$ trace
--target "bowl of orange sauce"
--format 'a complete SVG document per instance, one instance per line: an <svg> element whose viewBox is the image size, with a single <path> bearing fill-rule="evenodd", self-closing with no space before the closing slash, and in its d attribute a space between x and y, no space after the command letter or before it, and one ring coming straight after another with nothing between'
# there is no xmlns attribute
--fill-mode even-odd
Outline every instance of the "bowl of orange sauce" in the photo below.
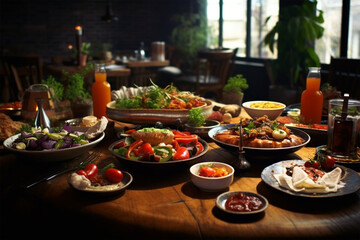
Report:
<svg viewBox="0 0 360 240"><path fill-rule="evenodd" d="M260 101L251 101L245 102L241 105L246 111L249 115L250 117L254 118L261 117L265 115L267 115L270 120L275 120L284 110L286 106L285 104L279 102L259 100Z"/></svg>

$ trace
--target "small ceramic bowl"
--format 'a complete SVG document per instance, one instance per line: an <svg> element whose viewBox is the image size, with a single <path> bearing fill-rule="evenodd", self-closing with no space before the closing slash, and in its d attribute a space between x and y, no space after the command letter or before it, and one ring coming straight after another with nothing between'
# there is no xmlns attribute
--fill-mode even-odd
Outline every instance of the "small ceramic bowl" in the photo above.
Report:
<svg viewBox="0 0 360 240"><path fill-rule="evenodd" d="M234 171L235 171L233 167L225 163L217 162L200 162L190 167L191 179L192 182L195 186L204 191L211 192L225 191L231 184L233 181L234 175ZM201 166L208 164L213 164L213 166L218 168L225 167L225 168L229 174L227 176L221 177L208 177L200 176L199 173Z"/></svg>
<svg viewBox="0 0 360 240"><path fill-rule="evenodd" d="M212 129L216 127L220 126L220 122L219 122L215 120L206 120L204 124L203 125L199 127L195 127L188 123L185 123L185 129L190 132L196 134L202 138L204 138L208 137L208 132Z"/></svg>
<svg viewBox="0 0 360 240"><path fill-rule="evenodd" d="M242 106L250 116L252 118L263 117L261 116L267 115L270 120L275 120L278 116L282 115L281 114L284 110L286 106L285 104L279 102L269 101L250 101L243 103ZM259 108L251 106L251 105L256 104L261 104L264 103L268 103L272 105L279 105L279 107L273 108Z"/></svg>

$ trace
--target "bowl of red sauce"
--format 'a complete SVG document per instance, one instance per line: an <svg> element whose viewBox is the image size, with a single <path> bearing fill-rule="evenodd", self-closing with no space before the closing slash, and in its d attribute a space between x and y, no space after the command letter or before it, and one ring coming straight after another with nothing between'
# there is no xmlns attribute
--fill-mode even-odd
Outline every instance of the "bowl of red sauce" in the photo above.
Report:
<svg viewBox="0 0 360 240"><path fill-rule="evenodd" d="M216 206L220 209L228 213L235 214L254 214L262 212L268 207L268 202L266 198L259 194L251 192L237 191L230 191L221 194L217 197L216 202Z"/></svg>
<svg viewBox="0 0 360 240"><path fill-rule="evenodd" d="M233 181L235 171L233 167L225 163L219 162L200 162L190 167L191 179L192 183L201 190L209 192L215 192L227 190Z"/></svg>

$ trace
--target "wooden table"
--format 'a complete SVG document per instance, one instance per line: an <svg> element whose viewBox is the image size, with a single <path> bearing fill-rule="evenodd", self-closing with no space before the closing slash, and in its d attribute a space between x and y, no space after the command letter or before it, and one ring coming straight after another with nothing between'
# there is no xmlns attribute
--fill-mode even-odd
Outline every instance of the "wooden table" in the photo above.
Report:
<svg viewBox="0 0 360 240"><path fill-rule="evenodd" d="M279 239L299 238L304 239L337 239L360 239L360 191L346 196L328 199L316 199L291 196L267 186L259 176L265 167L275 162L291 159L307 159L313 156L316 149L305 147L290 155L266 158L248 158L252 165L250 170L244 172L236 171L234 181L228 190L240 190L260 193L268 199L270 205L264 213L251 216L234 216L223 213L215 205L215 199L220 193L202 192L191 183L188 165L171 169L151 170L120 163L121 170L130 172L135 179L127 190L119 195L105 197L81 193L71 188L67 182L68 173L46 182L42 183L25 192L11 191L18 183L30 182L52 172L76 163L71 161L62 163L52 164L38 163L33 159L22 159L0 148L1 213L0 236L46 238L50 236L57 239L82 237L81 239L91 238L138 239L264 239L268 238ZM128 124L116 123L107 129L105 138L94 150L102 153L98 161L117 161L108 151L108 146L117 139L115 133ZM209 140L209 150L200 161L220 161L229 163L236 159L236 154L221 148Z"/></svg>
<svg viewBox="0 0 360 240"><path fill-rule="evenodd" d="M152 79L155 83L156 75L156 69L160 67L168 66L171 62L168 60L161 61L157 61L149 59L144 59L146 60L129 60L123 63L126 66L131 69L131 75L130 82L129 86L131 87L135 84L141 86L146 86L150 85L150 83L149 79Z"/></svg>
<svg viewBox="0 0 360 240"><path fill-rule="evenodd" d="M118 89L123 85L128 85L128 79L131 73L130 69L124 66L118 65L109 65L107 66L106 67L107 75L107 79L110 83L112 85L112 89ZM79 73L82 71L83 67L77 66L68 66L60 64L47 64L45 65L44 66L44 71L52 75L59 77L63 77L63 71L67 72L70 74ZM90 86L91 86L94 80L94 70L91 70L86 76L86 84Z"/></svg>

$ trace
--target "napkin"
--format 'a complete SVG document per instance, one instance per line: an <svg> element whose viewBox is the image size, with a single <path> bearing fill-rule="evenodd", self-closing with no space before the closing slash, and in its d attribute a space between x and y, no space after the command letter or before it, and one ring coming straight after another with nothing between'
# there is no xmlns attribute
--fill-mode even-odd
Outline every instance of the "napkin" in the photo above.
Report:
<svg viewBox="0 0 360 240"><path fill-rule="evenodd" d="M331 171L332 172L325 173L325 175L314 182L302 168L303 167L295 166L293 169L293 173L291 177L286 174L286 169L287 168L283 167L282 172L274 174L275 179L277 180L280 186L295 192L320 193L337 192L338 189L343 187L345 185L340 180L342 170L338 167Z"/></svg>

